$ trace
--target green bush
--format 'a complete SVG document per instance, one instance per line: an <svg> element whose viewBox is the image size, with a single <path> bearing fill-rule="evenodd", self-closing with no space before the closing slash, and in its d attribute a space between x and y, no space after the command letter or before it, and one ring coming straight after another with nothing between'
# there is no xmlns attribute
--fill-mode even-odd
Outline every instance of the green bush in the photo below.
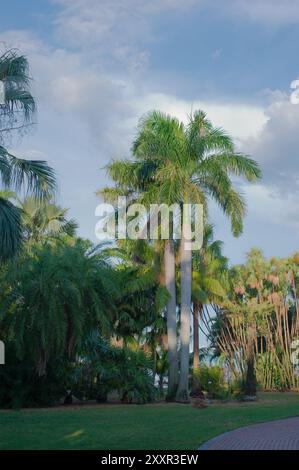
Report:
<svg viewBox="0 0 299 470"><path fill-rule="evenodd" d="M246 376L241 375L233 381L230 385L230 390L232 397L237 399L241 401L245 400L247 396L246 391ZM261 386L257 383L257 390L261 390Z"/></svg>
<svg viewBox="0 0 299 470"><path fill-rule="evenodd" d="M220 366L216 365L212 366L203 365L196 371L194 371L195 376L201 387L203 391L207 393L209 398L221 399L225 399L229 396L229 392L224 384L224 371Z"/></svg>
<svg viewBox="0 0 299 470"><path fill-rule="evenodd" d="M246 378L240 375L240 377L236 378L230 385L230 389L232 396L238 400L240 400L242 401L245 397Z"/></svg>
<svg viewBox="0 0 299 470"><path fill-rule="evenodd" d="M154 401L156 392L151 371L152 363L143 351L133 351L128 348L119 348L111 346L102 340L97 333L93 340L94 344L87 342L81 356L77 357L76 361L71 361L66 358L49 359L44 376L39 376L33 362L27 358L18 359L17 357L14 343L6 342L6 366L0 368L0 408L16 408L42 406L51 406L57 404L59 400L65 397L68 388L77 399L92 399L101 402L105 402L110 391L117 391L123 402L128 403L134 402L143 403Z"/></svg>
<svg viewBox="0 0 299 470"><path fill-rule="evenodd" d="M101 402L105 401L108 393L116 390L123 401L127 403L133 402L144 403L153 401L156 393L151 372L152 366L151 361L143 351L133 351L127 347L122 348L111 346L96 333L93 333L88 339L82 352L82 356L74 372L76 389L81 391L87 398L96 399Z"/></svg>
<svg viewBox="0 0 299 470"><path fill-rule="evenodd" d="M10 343L6 343L6 365L0 368L0 407L5 408L14 408L44 406L50 406L56 404L65 394L66 385L65 381L69 376L70 370L66 361L60 359L54 360L49 362L46 375L40 376L37 373L34 364L28 358L18 359L15 350L14 345Z"/></svg>

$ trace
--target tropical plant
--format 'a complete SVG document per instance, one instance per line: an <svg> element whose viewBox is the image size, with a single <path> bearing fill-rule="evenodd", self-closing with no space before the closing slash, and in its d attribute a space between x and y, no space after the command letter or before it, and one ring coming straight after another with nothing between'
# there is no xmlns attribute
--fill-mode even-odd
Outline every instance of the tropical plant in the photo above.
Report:
<svg viewBox="0 0 299 470"><path fill-rule="evenodd" d="M11 49L4 52L0 57L0 79L3 89L4 100L0 104L0 142L3 143L6 139L6 135L24 128L32 123L36 107L35 101L30 92L30 80L29 67L27 58L16 49Z"/></svg>
<svg viewBox="0 0 299 470"><path fill-rule="evenodd" d="M225 307L219 310L214 320L214 326L211 337L215 350L224 357L234 378L243 381L243 396L255 396L257 383L265 390L297 388L298 384L298 377L296 369L291 359L293 342L298 338L297 288L298 284L298 266L296 262L296 255L287 259L271 258L268 262L263 256L260 250L252 249L247 256L247 262L243 265L236 266L229 272L230 287L227 301Z"/></svg>
<svg viewBox="0 0 299 470"><path fill-rule="evenodd" d="M1 336L14 343L16 356L20 359L25 358L32 363L38 376L47 375L47 368L51 359L66 356L69 360L73 360L87 334L97 327L105 335L110 334L111 324L111 312L114 308L113 299L117 291L117 286L114 272L101 253L90 255L86 254L86 245L79 240L73 245L62 244L55 246L45 244L35 247L29 252L24 254L18 261L4 269L2 273L2 292L0 302L1 312L0 330Z"/></svg>
<svg viewBox="0 0 299 470"><path fill-rule="evenodd" d="M242 221L245 211L245 204L241 196L233 187L230 175L242 176L249 181L253 181L260 177L260 171L256 162L244 155L236 153L232 139L220 129L214 128L203 111L195 112L190 118L186 127L176 119L162 113L154 111L143 118L140 123L138 136L132 148L137 161L132 163L128 161L122 165L121 179L126 182L128 172L131 172L133 184L132 189L136 186L145 190L142 201L171 204L176 203L181 205L194 203L206 205L208 197L212 197L231 220L233 234L237 236L242 230ZM181 246L180 250L181 280L180 379L176 399L183 402L188 401L189 350L192 263L191 251L188 247L188 221L183 218ZM120 168L118 163L112 169L111 173ZM174 319L175 312L171 313Z"/></svg>
<svg viewBox="0 0 299 470"><path fill-rule="evenodd" d="M107 254L111 259L115 261L115 274L118 280L118 291L114 300L116 307L115 311L111 318L114 328L114 333L117 338L121 338L124 343L137 338L139 343L144 342L145 338L150 336L146 329L151 328L153 335L156 328L160 329L159 322L167 300L167 293L164 287L160 285L159 279L160 275L160 256L155 249L143 240L124 240L118 242L118 246L112 249L107 249Z"/></svg>
<svg viewBox="0 0 299 470"><path fill-rule="evenodd" d="M32 197L28 197L21 203L22 217L22 222L25 240L34 243L39 242L43 239L45 240L55 239L65 235L71 237L75 236L77 225L76 221L73 219L67 220L67 214L68 210L62 208L51 202L45 200L40 201Z"/></svg>
<svg viewBox="0 0 299 470"><path fill-rule="evenodd" d="M196 377L202 388L207 393L209 398L213 399L222 398L225 396L224 379L224 372L222 366L218 365L209 366L205 364L200 369L196 371Z"/></svg>
<svg viewBox="0 0 299 470"><path fill-rule="evenodd" d="M117 347L112 345L106 340L100 337L98 332L94 330L86 339L83 345L80 355L80 361L78 362L74 371L74 382L79 394L83 395L88 398L95 398L99 401L106 401L108 392L117 391L122 401L126 403L136 402L143 403L153 400L155 392L151 376L151 370L152 366L150 358L141 349L133 350L127 347Z"/></svg>
<svg viewBox="0 0 299 470"><path fill-rule="evenodd" d="M35 110L35 103L29 89L30 81L27 59L15 50L9 50L0 57L0 80L4 85L4 103L0 104L0 179L2 188L5 192L1 191L0 196L0 261L6 261L16 255L22 245L22 235L21 212L11 197L12 193L8 196L7 190L17 192L23 189L29 194L41 199L50 195L55 188L55 179L53 170L47 165L45 161L29 160L18 158L10 153L4 146L7 139L7 134L13 130L21 128L30 123Z"/></svg>
<svg viewBox="0 0 299 470"><path fill-rule="evenodd" d="M200 353L199 344L199 328L205 336L209 329L209 324L211 320L209 312L209 305L213 303L221 303L225 297L226 293L227 275L227 259L221 254L222 242L218 240L213 240L213 226L207 223L204 228L203 244L200 250L193 252L192 292L193 312L193 369L192 394L200 393L201 385L198 381L199 357ZM199 319L204 326L200 328L199 321Z"/></svg>

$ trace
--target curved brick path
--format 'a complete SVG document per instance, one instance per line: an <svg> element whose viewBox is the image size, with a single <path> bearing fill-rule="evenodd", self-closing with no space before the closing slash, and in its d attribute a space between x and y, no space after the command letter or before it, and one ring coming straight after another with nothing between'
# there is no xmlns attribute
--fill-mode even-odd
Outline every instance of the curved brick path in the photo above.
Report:
<svg viewBox="0 0 299 470"><path fill-rule="evenodd" d="M291 418L243 427L220 435L202 445L198 450L299 450L299 417Z"/></svg>

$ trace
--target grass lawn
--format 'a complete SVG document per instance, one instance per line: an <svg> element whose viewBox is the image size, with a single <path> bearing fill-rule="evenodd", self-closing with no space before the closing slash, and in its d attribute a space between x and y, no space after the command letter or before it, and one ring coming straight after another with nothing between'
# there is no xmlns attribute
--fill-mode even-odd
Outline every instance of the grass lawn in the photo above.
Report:
<svg viewBox="0 0 299 470"><path fill-rule="evenodd" d="M163 449L168 450L195 449L205 441L221 433L244 425L292 416L299 415L299 393L262 393L256 403L244 403L216 404L204 409L194 409L190 405L168 404L142 405L109 405L66 408L44 409L13 411L0 411L0 449L92 449L97 450L136 449Z"/></svg>

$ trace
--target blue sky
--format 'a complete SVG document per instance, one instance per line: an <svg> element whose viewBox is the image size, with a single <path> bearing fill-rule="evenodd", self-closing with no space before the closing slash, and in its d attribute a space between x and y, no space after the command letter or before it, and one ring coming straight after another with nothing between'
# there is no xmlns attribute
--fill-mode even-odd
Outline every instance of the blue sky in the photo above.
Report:
<svg viewBox="0 0 299 470"><path fill-rule="evenodd" d="M299 185L298 143L299 105L290 104L290 83L299 76L299 2L295 0L278 1L212 0L154 0L150 2L141 0L11 0L1 5L0 28L1 47L17 47L29 57L33 79L33 90L38 102L38 122L34 129L20 141L14 142L14 151L31 158L45 158L57 170L60 186L59 200L79 222L81 235L94 239L95 209L98 202L94 192L107 182L103 168L112 156L127 157L139 116L154 107L175 114L182 119L193 109L203 108L215 125L224 127L234 137L237 147L259 161L264 173L264 179L255 186L237 182L248 202L248 214L246 218L244 235L236 240L230 234L229 225L212 203L209 214L216 228L216 235L225 242L225 253L235 262L243 261L245 253L253 246L260 246L267 255L285 256L298 249L299 221L298 213Z"/></svg>
<svg viewBox="0 0 299 470"><path fill-rule="evenodd" d="M285 87L289 85L289 75L297 72L295 61L289 62L290 57L295 57L299 36L299 29L295 26L266 27L263 23L236 19L222 14L208 7L205 11L193 9L188 11L182 17L181 13L174 12L169 16L160 18L155 28L159 41L152 46L152 65L157 71L166 69L169 73L178 71L190 81L190 89L180 90L187 97L192 97L203 86L203 91L221 96L230 95L232 99L236 99L240 96L250 99L263 88L272 87ZM260 73L255 73L257 67Z"/></svg>
<svg viewBox="0 0 299 470"><path fill-rule="evenodd" d="M2 31L18 29L27 29L40 33L45 39L46 33L53 30L51 22L51 18L53 19L58 10L53 3L42 0L10 0L10 1L1 6L0 26Z"/></svg>

